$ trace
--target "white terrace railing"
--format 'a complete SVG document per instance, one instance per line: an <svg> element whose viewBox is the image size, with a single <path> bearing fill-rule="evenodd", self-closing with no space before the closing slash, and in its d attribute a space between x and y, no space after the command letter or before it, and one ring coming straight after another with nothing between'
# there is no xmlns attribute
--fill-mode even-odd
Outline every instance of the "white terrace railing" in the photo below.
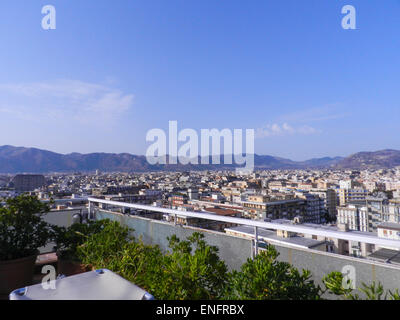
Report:
<svg viewBox="0 0 400 320"><path fill-rule="evenodd" d="M124 208L138 209L148 211L165 213L175 217L190 217L216 221L233 223L233 224L250 226L254 227L255 233L255 238L256 252L258 252L257 248L258 240L258 228L287 231L302 234L312 235L330 238L370 244L374 244L380 246L400 249L400 240L389 239L381 238L373 234L369 234L364 232L352 231L346 231L348 232L331 230L323 227L314 226L294 225L268 222L231 217L219 216L214 214L185 211L152 206L99 199L88 197L89 207L89 218L91 218L92 208L93 210L92 203L97 203Z"/></svg>

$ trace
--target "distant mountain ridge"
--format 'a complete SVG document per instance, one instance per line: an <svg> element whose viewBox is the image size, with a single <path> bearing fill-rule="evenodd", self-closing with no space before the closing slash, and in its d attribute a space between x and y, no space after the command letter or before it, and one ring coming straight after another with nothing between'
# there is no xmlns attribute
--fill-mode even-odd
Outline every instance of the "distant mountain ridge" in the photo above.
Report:
<svg viewBox="0 0 400 320"><path fill-rule="evenodd" d="M372 152L362 152L356 153L345 158L337 164L337 168L349 169L354 168L365 169L369 168L369 169L392 168L400 165L400 150L385 149L387 150L383 150Z"/></svg>
<svg viewBox="0 0 400 320"><path fill-rule="evenodd" d="M92 172L98 170L105 172L135 172L160 171L205 170L218 170L233 169L238 166L234 164L231 165L223 164L223 156L221 156L221 164L198 165L190 164L185 165L181 164L150 165L144 155L136 155L125 153L116 154L114 153L95 153L83 154L79 153L61 154L45 150L34 148L16 147L7 145L5 146L0 146L0 173L39 173L62 172L74 172L78 171L87 172ZM305 161L293 161L288 159L266 155L254 155L255 169L298 169L317 168L321 169L328 168L358 169L371 168L389 168L400 165L400 151L394 150L384 150L375 152L360 152L345 158L341 157L333 157L316 158ZM197 163L202 163L199 158Z"/></svg>

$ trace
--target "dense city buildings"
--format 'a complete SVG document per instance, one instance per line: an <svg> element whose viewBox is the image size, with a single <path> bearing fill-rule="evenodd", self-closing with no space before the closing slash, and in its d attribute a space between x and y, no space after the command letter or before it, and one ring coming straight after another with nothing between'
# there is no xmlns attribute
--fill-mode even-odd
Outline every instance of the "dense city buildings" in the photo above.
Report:
<svg viewBox="0 0 400 320"><path fill-rule="evenodd" d="M399 233L396 228L400 227L400 172L399 168L381 170L274 170L256 171L249 175L241 175L231 171L152 172L144 173L110 173L97 171L93 174L79 172L66 174L0 176L0 201L25 191L35 194L42 200L51 203L53 211L73 210L87 218L87 201L89 197L106 200L176 210L180 212L190 212L215 215L216 221L179 215L173 215L145 210L99 204L99 209L117 212L128 215L160 220L179 225L183 225L223 232L229 229L230 234L241 234L243 237L248 230L234 223L218 221L218 217L240 218L255 221L311 226L316 229L346 232L351 232L395 239ZM321 236L308 239L306 234L275 231L263 234L271 240L312 247L316 245L321 250L348 255L367 256L380 248ZM319 242L314 244L310 239Z"/></svg>
<svg viewBox="0 0 400 320"><path fill-rule="evenodd" d="M192 232L199 232L206 236L208 241L219 248L221 257L231 268L235 268L271 245L279 251L281 260L297 267L309 269L321 279L329 270L341 270L350 264L356 267L363 282L371 277L362 270L368 270L381 279L390 278L389 273L400 269L400 192L395 181L400 180L400 169L387 170L266 170L244 175L229 171L198 171L127 173L110 172L82 173L60 173L46 174L37 185L30 184L28 191L21 191L21 186L14 184L20 177L12 175L0 176L0 206L4 205L6 199L25 192L35 195L51 207L44 220L59 226L68 227L75 223L93 220L111 219L133 229L136 237L149 244L157 244L164 250L168 250L168 238L174 235L185 237ZM54 243L39 249L42 254L53 251Z"/></svg>

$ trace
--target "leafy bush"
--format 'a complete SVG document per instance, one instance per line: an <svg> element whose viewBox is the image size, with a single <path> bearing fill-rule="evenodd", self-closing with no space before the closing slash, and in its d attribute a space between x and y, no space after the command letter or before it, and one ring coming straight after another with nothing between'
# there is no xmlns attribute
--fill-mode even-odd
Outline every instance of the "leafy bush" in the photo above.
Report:
<svg viewBox="0 0 400 320"><path fill-rule="evenodd" d="M119 223L114 221L108 221L99 232L89 235L84 243L76 248L76 257L84 264L91 265L96 268L107 268L113 271L118 270L117 266L119 266L121 262L121 258L125 245L134 239L129 233L130 231L128 227L123 226Z"/></svg>
<svg viewBox="0 0 400 320"><path fill-rule="evenodd" d="M350 295L352 291L351 286L352 284L349 278L344 286L344 278L342 273L340 272L335 271L330 273L324 277L323 277L322 281L326 287L326 291L330 293L338 296L342 296L344 298L350 298Z"/></svg>
<svg viewBox="0 0 400 320"><path fill-rule="evenodd" d="M82 262L95 268L107 268L117 273L126 279L138 285L152 293L158 299L217 299L222 297L227 279L227 268L224 262L218 258L218 247L208 246L203 239L203 235L195 233L184 242L173 235L169 240L169 246L172 251L164 255L158 246L145 245L141 240L137 240L129 234L133 231L117 222L112 222L105 225L101 231L90 235L84 243L77 247L77 255Z"/></svg>
<svg viewBox="0 0 400 320"><path fill-rule="evenodd" d="M141 240L128 243L124 245L121 254L121 259L116 271L124 278L149 291L149 292L153 292L153 288L158 286L161 282L161 278L160 276L162 263L164 256L162 252L158 246L145 245Z"/></svg>
<svg viewBox="0 0 400 320"><path fill-rule="evenodd" d="M106 268L117 273L126 279L140 286L145 287L149 286L149 280L154 278L147 275L151 274L154 275L160 267L163 257L161 250L156 246L145 245L141 240L137 240L130 234L134 231L116 222L109 221L104 224L99 232L95 232L89 235L84 243L76 247L76 255L82 263L93 267L96 269Z"/></svg>
<svg viewBox="0 0 400 320"><path fill-rule="evenodd" d="M343 297L344 299L355 300L361 300L360 296L351 289L350 280L348 280L344 285L344 277L342 273L338 272L331 272L322 279L324 284L326 287L328 292L335 295ZM385 291L381 283L373 282L369 285L362 283L362 287L358 288L359 291L365 294L367 300L400 300L400 295L397 288L394 292L390 290Z"/></svg>
<svg viewBox="0 0 400 320"><path fill-rule="evenodd" d="M289 264L285 262L280 262L276 260L279 254L274 247L268 246L266 250L261 252L253 259L248 259L246 263L242 265L241 271L233 271L230 275L230 279L225 298L230 299L259 300L309 300L320 299L321 295L321 291L320 287L315 285L311 278L310 272L305 270L301 273Z"/></svg>
<svg viewBox="0 0 400 320"><path fill-rule="evenodd" d="M58 252L58 257L64 259L72 261L79 261L77 254L77 248L85 242L92 235L101 232L105 226L111 223L111 221L107 219L104 220L90 221L87 223L77 223L67 228L63 227L53 226L54 232L54 239L57 245L53 248Z"/></svg>
<svg viewBox="0 0 400 320"><path fill-rule="evenodd" d="M194 300L219 299L223 295L227 280L227 268L224 262L218 257L218 248L214 246L209 246L204 240L204 235L198 233L194 233L183 242L175 236L168 238L171 251L162 257L156 255L157 260L149 264L153 266L151 272L146 272L144 284L145 288L154 295L157 299L178 300Z"/></svg>
<svg viewBox="0 0 400 320"><path fill-rule="evenodd" d="M170 251L164 254L158 246L145 245L142 241L134 238L131 234L132 230L116 222L107 221L96 230L95 225L87 227L97 231L86 236L86 240L82 245L77 245L83 238L77 237L70 246L76 248L77 257L84 263L97 269L102 268L110 269L154 295L156 299L175 300L203 300L207 299L252 300L315 300L322 299L322 295L327 292L348 299L360 299L347 285L343 286L343 275L339 272L332 272L322 279L325 286L324 290L314 283L308 270L299 271L286 262L276 261L279 254L273 246L269 246L258 254L254 259L249 259L242 265L241 270L228 273L226 265L218 256L218 248L207 244L204 239L204 234L194 233L184 241L174 236L168 238ZM360 291L365 293L367 299L387 299L400 300L399 292L384 291L382 285L373 283L370 287L364 284Z"/></svg>
<svg viewBox="0 0 400 320"><path fill-rule="evenodd" d="M7 199L5 207L0 208L0 260L12 260L27 257L37 253L38 248L46 245L51 239L53 233L51 226L42 219L44 214L50 210L47 205L39 201L36 197L25 195L21 195L15 198Z"/></svg>

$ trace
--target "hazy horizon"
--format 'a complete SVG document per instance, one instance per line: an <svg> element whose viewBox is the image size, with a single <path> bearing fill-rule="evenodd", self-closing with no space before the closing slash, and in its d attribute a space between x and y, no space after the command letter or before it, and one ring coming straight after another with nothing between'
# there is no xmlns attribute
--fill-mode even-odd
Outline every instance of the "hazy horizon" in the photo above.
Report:
<svg viewBox="0 0 400 320"><path fill-rule="evenodd" d="M128 154L136 156L147 156L144 154L138 154L126 152L106 152L102 151L86 152L69 152L67 153L57 152L53 150L39 148L39 147L20 146L6 145L0 145L0 148L5 147L21 148L34 149L42 150L43 151L47 151L63 155L78 154L84 155L97 153L104 154ZM395 149L387 148L389 149L374 150L368 151L370 150L363 150L351 153L343 156L339 155L335 156L324 156L311 158L303 159L298 160L289 158L285 158L278 155L268 154L264 154L254 153L254 155L261 156L271 156L276 158L280 158L297 162L299 162L316 159L327 158L345 158L352 155L357 153L370 152L376 152L388 150L400 151ZM218 155L223 156L223 153L219 154L215 154ZM211 156L214 154L210 154L210 158ZM190 158L189 156L185 158ZM168 156L168 153L165 155ZM200 155L197 157L201 157ZM234 153L231 154L234 155Z"/></svg>

